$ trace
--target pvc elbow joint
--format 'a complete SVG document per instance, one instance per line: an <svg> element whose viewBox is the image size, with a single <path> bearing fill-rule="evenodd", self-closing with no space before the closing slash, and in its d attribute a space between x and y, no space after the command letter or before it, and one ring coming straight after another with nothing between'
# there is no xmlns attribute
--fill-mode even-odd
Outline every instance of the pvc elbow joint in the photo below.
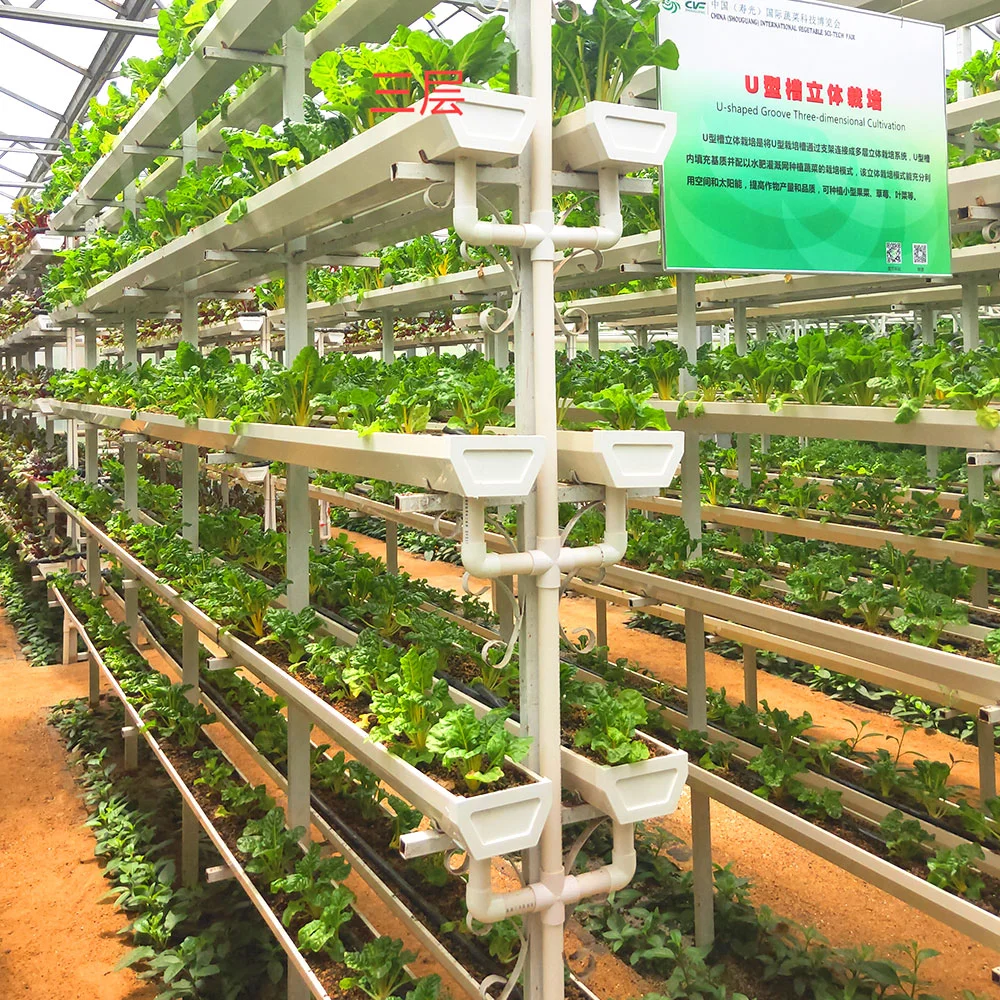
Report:
<svg viewBox="0 0 1000 1000"><path fill-rule="evenodd" d="M549 562L543 553L534 550L525 552L499 553L487 552L485 541L467 541L462 543L460 551L463 566L472 576L487 579L516 575L528 575L537 576L549 568Z"/></svg>
<svg viewBox="0 0 1000 1000"><path fill-rule="evenodd" d="M545 237L544 230L533 224L501 224L480 220L477 196L477 165L473 159L458 158L454 166L455 175L453 225L460 238L466 243L478 246L505 245L519 247L536 247Z"/></svg>
<svg viewBox="0 0 1000 1000"><path fill-rule="evenodd" d="M559 902L559 896L543 883L536 883L510 892L498 893L491 888L491 863L488 859L471 862L466 892L466 902L469 915L482 923L492 924L512 916L538 912L548 909Z"/></svg>

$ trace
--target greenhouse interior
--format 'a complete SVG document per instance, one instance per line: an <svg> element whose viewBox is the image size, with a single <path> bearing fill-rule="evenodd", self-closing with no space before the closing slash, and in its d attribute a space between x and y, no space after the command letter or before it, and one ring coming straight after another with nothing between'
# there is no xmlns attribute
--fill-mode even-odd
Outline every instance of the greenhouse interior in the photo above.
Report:
<svg viewBox="0 0 1000 1000"><path fill-rule="evenodd" d="M0 31L0 672L0 1000L1000 1000L1000 0L1 0Z"/></svg>

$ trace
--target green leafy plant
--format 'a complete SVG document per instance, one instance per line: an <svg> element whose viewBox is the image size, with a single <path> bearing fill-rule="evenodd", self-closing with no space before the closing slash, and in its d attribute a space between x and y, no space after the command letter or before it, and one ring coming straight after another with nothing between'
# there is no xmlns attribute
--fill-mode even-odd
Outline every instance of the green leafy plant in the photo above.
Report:
<svg viewBox="0 0 1000 1000"><path fill-rule="evenodd" d="M449 712L432 726L427 736L427 749L447 768L458 772L470 792L476 792L482 785L498 782L504 775L503 761L505 757L518 762L526 756L531 740L512 735L504 725L511 712L507 709L494 709L479 719L471 706L464 706Z"/></svg>

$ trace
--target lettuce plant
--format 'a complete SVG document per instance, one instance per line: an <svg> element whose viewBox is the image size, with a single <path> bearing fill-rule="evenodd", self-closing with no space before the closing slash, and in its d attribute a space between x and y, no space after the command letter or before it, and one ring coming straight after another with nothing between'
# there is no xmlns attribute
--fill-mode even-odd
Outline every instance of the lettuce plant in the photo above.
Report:
<svg viewBox="0 0 1000 1000"><path fill-rule="evenodd" d="M493 709L480 719L471 706L466 705L448 712L428 731L426 744L428 751L448 769L455 771L462 778L468 791L477 792L483 784L494 783L502 778L504 757L519 762L527 755L530 739L512 736L505 724L511 713L509 709Z"/></svg>
<svg viewBox="0 0 1000 1000"><path fill-rule="evenodd" d="M647 721L647 711L645 699L639 691L631 688L614 689L602 684L580 684L578 698L586 713L586 721L574 736L574 744L579 747L586 747L612 765L638 762L650 756L649 746L643 741L635 738L636 728Z"/></svg>

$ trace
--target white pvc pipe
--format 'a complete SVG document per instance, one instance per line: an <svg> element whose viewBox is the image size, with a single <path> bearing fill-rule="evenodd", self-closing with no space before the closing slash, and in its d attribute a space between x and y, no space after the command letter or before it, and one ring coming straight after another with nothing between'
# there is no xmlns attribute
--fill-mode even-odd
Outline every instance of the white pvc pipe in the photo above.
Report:
<svg viewBox="0 0 1000 1000"><path fill-rule="evenodd" d="M480 220L477 196L477 165L474 159L460 157L455 160L454 172L455 184L454 192L453 225L461 240L472 245L483 246L492 246L500 244L516 247L535 247L544 239L545 231L535 224L500 224Z"/></svg>
<svg viewBox="0 0 1000 1000"><path fill-rule="evenodd" d="M497 892L492 887L491 860L470 860L466 899L468 913L476 920L490 924L518 915L542 913L543 926L550 926L544 915L555 912L560 922L551 921L551 926L560 927L565 906L592 896L604 895L625 888L634 876L636 865L633 824L612 823L613 831L612 859L608 865L576 875L560 874L556 877L508 892Z"/></svg>

